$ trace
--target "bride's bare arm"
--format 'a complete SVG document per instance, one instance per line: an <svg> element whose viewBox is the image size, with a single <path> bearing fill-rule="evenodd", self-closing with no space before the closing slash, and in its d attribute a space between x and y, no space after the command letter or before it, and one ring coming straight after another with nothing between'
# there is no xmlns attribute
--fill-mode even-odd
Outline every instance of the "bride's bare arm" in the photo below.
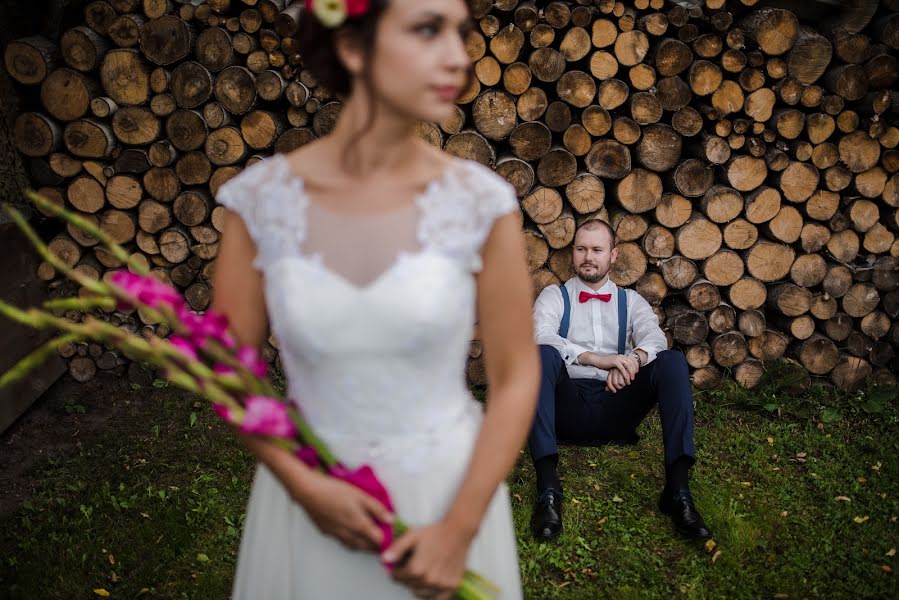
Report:
<svg viewBox="0 0 899 600"><path fill-rule="evenodd" d="M478 277L478 318L489 386L487 397L485 418L463 483L447 515L448 520L475 532L499 484L507 475L513 466L532 424L539 388L540 363L532 327L532 286L527 267L524 238L517 215L507 215L497 220L483 248L483 268Z"/></svg>
<svg viewBox="0 0 899 600"><path fill-rule="evenodd" d="M390 517L382 505L369 496L343 482L323 476L309 468L286 450L260 437L243 434L233 429L248 450L280 480L292 498L303 506L322 531L338 538L347 546L358 549L377 549L383 535L371 516L387 521ZM255 244L241 219L228 209L225 219L214 272L212 309L227 315L231 331L240 345L247 345L259 349L267 337L268 322L264 296L262 275L251 265L256 252Z"/></svg>

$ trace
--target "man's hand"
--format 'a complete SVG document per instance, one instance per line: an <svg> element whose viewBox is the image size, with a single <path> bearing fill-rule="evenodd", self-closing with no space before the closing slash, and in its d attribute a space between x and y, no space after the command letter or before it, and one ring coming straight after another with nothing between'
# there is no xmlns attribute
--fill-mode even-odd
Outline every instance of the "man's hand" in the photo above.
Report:
<svg viewBox="0 0 899 600"><path fill-rule="evenodd" d="M613 369L609 371L606 390L615 393L626 386L630 384L631 381L625 372L618 369Z"/></svg>

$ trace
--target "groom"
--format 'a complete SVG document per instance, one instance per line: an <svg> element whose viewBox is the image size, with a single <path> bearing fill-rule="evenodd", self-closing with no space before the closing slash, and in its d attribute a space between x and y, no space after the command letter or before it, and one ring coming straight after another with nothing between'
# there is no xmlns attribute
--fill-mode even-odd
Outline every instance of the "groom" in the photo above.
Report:
<svg viewBox="0 0 899 600"><path fill-rule="evenodd" d="M617 256L613 229L603 221L589 220L576 230L573 248L573 265L577 275L563 285L546 287L538 297L534 307L535 334L542 360L542 380L536 417L528 441L537 477L537 500L531 520L532 533L539 539L552 539L562 531L562 487L557 473L558 457L557 440L585 443L636 442L635 430L655 404L659 406L664 441L666 484L659 501L659 510L671 516L676 530L686 537L704 539L712 537L694 505L688 486L688 470L694 463L692 395L687 365L683 353L667 350L667 340L650 305L636 292L617 287L607 276Z"/></svg>

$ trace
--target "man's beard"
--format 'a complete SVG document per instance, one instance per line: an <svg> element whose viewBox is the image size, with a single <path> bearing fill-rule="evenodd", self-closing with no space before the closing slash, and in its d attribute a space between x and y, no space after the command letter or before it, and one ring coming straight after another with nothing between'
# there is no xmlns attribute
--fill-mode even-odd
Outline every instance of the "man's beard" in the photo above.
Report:
<svg viewBox="0 0 899 600"><path fill-rule="evenodd" d="M584 282L589 283L595 283L600 281L606 276L607 272L600 271L598 267L593 266L593 270L590 274L585 272L582 267L577 269L577 274Z"/></svg>

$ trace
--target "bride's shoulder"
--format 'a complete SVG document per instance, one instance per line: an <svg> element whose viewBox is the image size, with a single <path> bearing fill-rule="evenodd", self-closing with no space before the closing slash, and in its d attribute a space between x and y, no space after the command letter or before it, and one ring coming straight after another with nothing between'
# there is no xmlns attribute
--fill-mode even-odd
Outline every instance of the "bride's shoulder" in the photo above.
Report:
<svg viewBox="0 0 899 600"><path fill-rule="evenodd" d="M289 182L289 171L283 154L275 154L257 161L250 166L233 176L220 186L215 195L220 203L226 204L229 200L233 201L237 198L249 195L254 198L258 195L260 187L267 187L275 184Z"/></svg>
<svg viewBox="0 0 899 600"><path fill-rule="evenodd" d="M461 182L466 191L465 198L479 212L494 213L494 216L505 212L509 212L518 207L517 195L515 189L509 182L490 167L473 160L456 158L460 176L456 179Z"/></svg>

